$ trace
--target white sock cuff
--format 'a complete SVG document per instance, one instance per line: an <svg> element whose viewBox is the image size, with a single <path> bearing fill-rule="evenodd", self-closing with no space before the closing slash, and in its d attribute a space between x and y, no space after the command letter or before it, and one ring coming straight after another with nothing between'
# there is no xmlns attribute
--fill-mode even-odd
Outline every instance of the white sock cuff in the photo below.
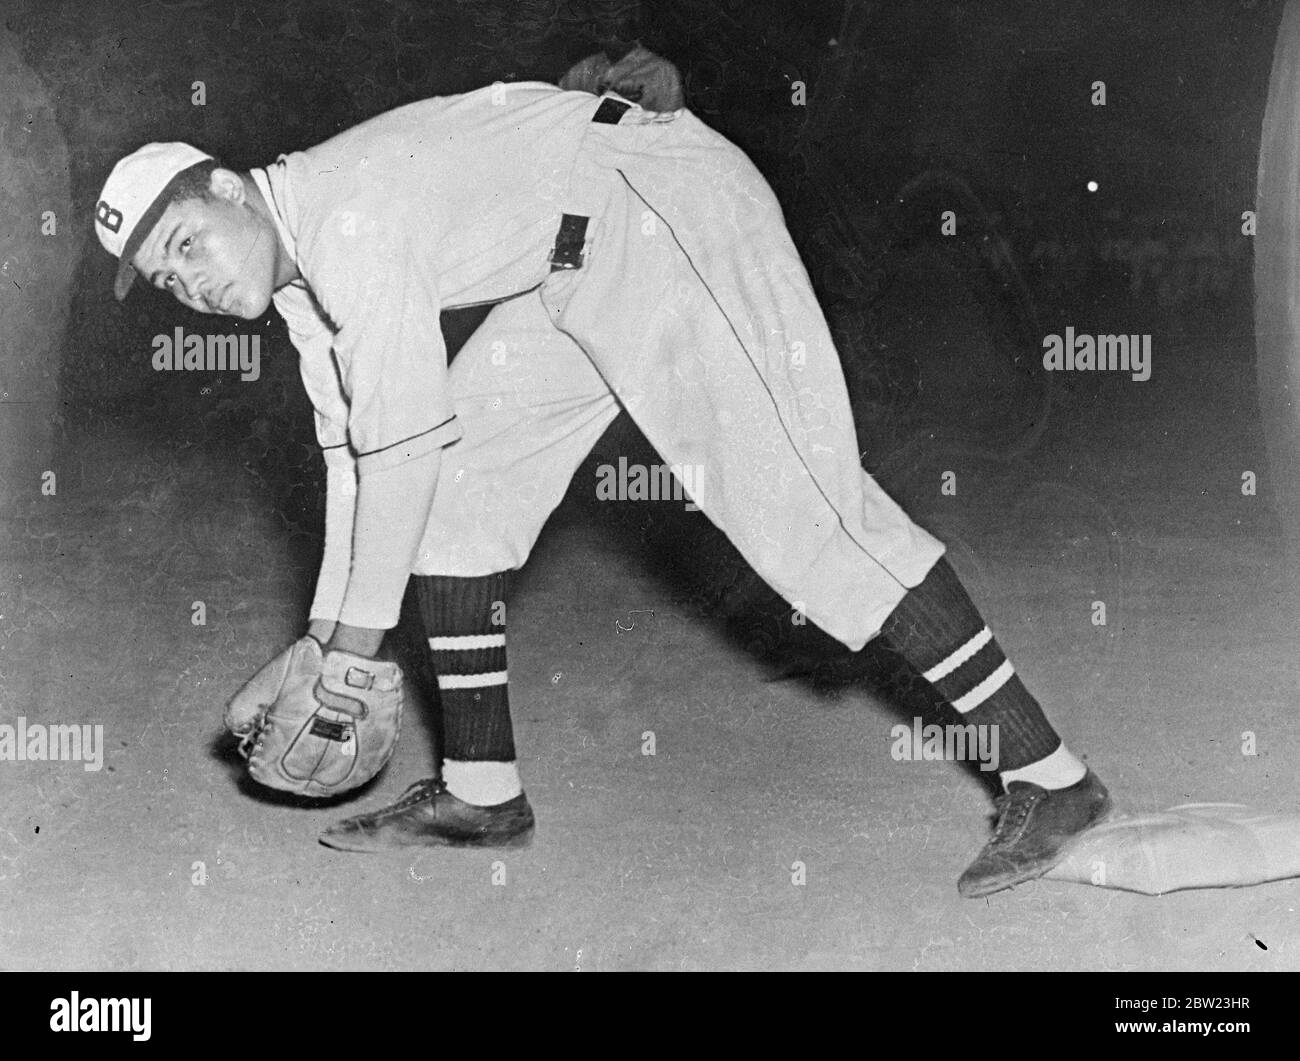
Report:
<svg viewBox="0 0 1300 1061"><path fill-rule="evenodd" d="M475 761L467 762L444 760L442 775L449 792L464 802L479 806L492 806L506 802L522 794L522 784L516 762Z"/></svg>
<svg viewBox="0 0 1300 1061"><path fill-rule="evenodd" d="M1084 777L1087 767L1062 744L1053 753L1024 767L999 773L1005 790L1013 780L1031 782L1049 790L1065 788L1076 783Z"/></svg>

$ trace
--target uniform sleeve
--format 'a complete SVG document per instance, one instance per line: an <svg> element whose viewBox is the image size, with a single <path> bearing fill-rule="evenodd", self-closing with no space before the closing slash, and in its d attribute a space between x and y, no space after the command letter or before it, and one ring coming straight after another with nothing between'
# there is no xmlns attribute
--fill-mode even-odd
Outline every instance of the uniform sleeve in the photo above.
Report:
<svg viewBox="0 0 1300 1061"><path fill-rule="evenodd" d="M377 470L358 481L350 575L338 620L350 626L372 629L390 629L397 625L403 594L409 579L432 506L441 463L441 450L434 449L410 460Z"/></svg>
<svg viewBox="0 0 1300 1061"><path fill-rule="evenodd" d="M358 477L408 461L454 442L460 435L448 391L445 347L439 320L440 305L435 285L422 255L413 252L406 238L381 236L382 226L369 231L364 218L353 218L352 223L366 234L357 236L336 235L328 252L319 258L313 288L337 330L332 343L342 389L347 401L347 435L356 456Z"/></svg>
<svg viewBox="0 0 1300 1061"><path fill-rule="evenodd" d="M321 317L303 313L303 302L295 301L287 306L290 334L300 353L300 367L305 387L315 409L317 436L322 446L326 470L325 546L309 618L373 629L389 629L397 623L402 596L432 502L441 455L438 447L372 469L363 483L359 478L359 463L348 444L350 411L333 353L334 334Z"/></svg>
<svg viewBox="0 0 1300 1061"><path fill-rule="evenodd" d="M325 513L325 543L314 595L309 613L309 620L321 619L337 623L341 614L351 572L357 493L356 465L346 446L324 449L327 487Z"/></svg>
<svg viewBox="0 0 1300 1061"><path fill-rule="evenodd" d="M350 574L357 488L355 461L349 449L347 433L348 407L342 393L332 351L334 334L305 290L293 287L276 295L276 305L286 322L291 339L298 352L301 378L314 410L316 436L321 446L326 470L325 545L308 619L338 622Z"/></svg>
<svg viewBox="0 0 1300 1061"><path fill-rule="evenodd" d="M346 448L348 444L348 403L343 395L333 352L334 332L319 314L306 291L298 291L286 298L277 297L276 304L286 322L291 339L299 354L300 375L306 392L313 406L317 439L322 449Z"/></svg>

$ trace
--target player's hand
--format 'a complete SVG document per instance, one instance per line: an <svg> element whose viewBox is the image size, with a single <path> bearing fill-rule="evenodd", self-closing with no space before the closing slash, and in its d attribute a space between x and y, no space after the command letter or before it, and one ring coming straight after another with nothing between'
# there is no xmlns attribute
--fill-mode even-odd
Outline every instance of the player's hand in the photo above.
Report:
<svg viewBox="0 0 1300 1061"><path fill-rule="evenodd" d="M233 734L242 739L254 733L261 725L267 712L278 698L287 678L294 646L290 645L266 664L235 694L226 707L224 721L226 728Z"/></svg>
<svg viewBox="0 0 1300 1061"><path fill-rule="evenodd" d="M649 111L662 113L678 110L685 106L684 93L680 72L674 64L638 44L615 64L603 53L598 53L574 65L559 82L560 88L589 92L598 95L611 91Z"/></svg>
<svg viewBox="0 0 1300 1061"><path fill-rule="evenodd" d="M379 661L338 650L325 651L313 637L305 636L258 671L228 705L225 718L227 728L240 739L240 752L248 761L248 777L267 787L311 797L331 797L356 788L373 778L388 761L399 737L403 705L403 676L397 663Z"/></svg>

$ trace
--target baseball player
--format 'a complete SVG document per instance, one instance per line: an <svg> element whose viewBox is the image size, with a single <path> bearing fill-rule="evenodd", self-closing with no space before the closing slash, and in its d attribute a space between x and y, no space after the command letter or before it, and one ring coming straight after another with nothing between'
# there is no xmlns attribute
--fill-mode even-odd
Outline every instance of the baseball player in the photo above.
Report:
<svg viewBox="0 0 1300 1061"><path fill-rule="evenodd" d="M311 665L358 689L384 675L374 658L413 577L442 701L444 740L441 775L414 783L393 805L334 824L320 839L338 850L367 851L414 845L511 846L529 842L535 821L518 772L509 708L504 613L510 585L577 467L620 408L626 409L670 467L691 470L692 499L790 606L854 651L878 635L944 698L960 723L999 727L1002 785L994 834L958 882L962 895L981 896L1042 875L1063 857L1068 843L1110 811L1106 787L1062 743L945 560L941 543L911 521L862 469L838 355L773 193L743 153L681 106L679 96L630 102L641 89L603 75L604 96L528 81L418 102L378 116L317 146L240 174L187 144L150 144L117 163L100 196L95 227L105 247L120 259L115 293L122 298L137 275L194 310L257 319L273 301L297 348L327 470L326 543L309 620L311 650L277 656L278 675ZM497 303L448 370L438 312L475 303Z"/></svg>

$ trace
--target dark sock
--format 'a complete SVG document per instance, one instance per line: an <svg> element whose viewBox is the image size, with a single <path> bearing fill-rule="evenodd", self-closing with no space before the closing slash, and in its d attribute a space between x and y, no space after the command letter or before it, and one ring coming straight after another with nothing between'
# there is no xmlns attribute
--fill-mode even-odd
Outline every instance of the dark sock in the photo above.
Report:
<svg viewBox="0 0 1300 1061"><path fill-rule="evenodd" d="M1040 706L1018 677L946 559L940 557L922 583L910 590L884 623L880 636L961 715L962 724L997 725L1000 745L999 773L1015 770L1043 760L1063 746Z"/></svg>
<svg viewBox="0 0 1300 1061"><path fill-rule="evenodd" d="M438 684L443 716L443 759L461 762L513 762L516 758L508 699L505 635L505 607L511 571L483 577L415 576L416 592Z"/></svg>

